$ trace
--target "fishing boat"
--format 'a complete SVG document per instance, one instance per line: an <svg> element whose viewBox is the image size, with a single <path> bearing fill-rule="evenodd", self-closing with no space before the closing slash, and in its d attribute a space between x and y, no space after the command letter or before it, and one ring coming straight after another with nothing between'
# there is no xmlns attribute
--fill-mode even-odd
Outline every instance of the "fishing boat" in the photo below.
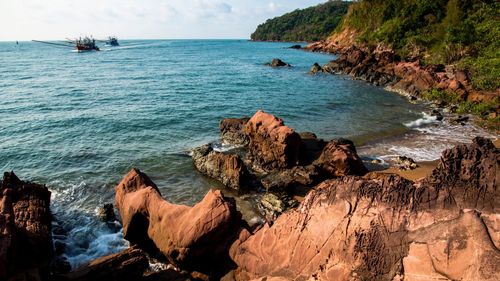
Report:
<svg viewBox="0 0 500 281"><path fill-rule="evenodd" d="M72 47L77 51L79 52L92 51L100 51L99 47L96 44L96 40L92 37L84 36L86 37L80 37L76 39L66 39L66 41L52 42L45 41L33 40L34 42L48 44L57 46Z"/></svg>
<svg viewBox="0 0 500 281"><path fill-rule="evenodd" d="M81 37L73 41L69 41L69 42L74 44L75 45L75 49L79 52L86 51L98 51L100 50L96 44L96 40L91 37L87 37L81 38Z"/></svg>
<svg viewBox="0 0 500 281"><path fill-rule="evenodd" d="M115 46L119 46L119 44L117 38L118 37L113 36L109 36L106 42L106 45Z"/></svg>

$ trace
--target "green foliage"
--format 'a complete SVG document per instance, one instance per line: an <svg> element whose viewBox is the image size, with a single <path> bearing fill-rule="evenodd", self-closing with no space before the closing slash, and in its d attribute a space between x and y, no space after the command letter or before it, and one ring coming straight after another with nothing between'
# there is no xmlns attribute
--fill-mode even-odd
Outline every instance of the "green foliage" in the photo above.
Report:
<svg viewBox="0 0 500 281"><path fill-rule="evenodd" d="M359 34L358 40L363 43L375 45L381 41L391 46L403 57L417 54L421 56L424 63L434 64L438 63L455 64L471 72L473 87L480 90L494 90L500 88L500 31L500 1L492 0L362 0L350 6L350 10L338 30L346 27L357 30Z"/></svg>
<svg viewBox="0 0 500 281"><path fill-rule="evenodd" d="M449 104L457 105L464 101L463 100L459 95L445 91L434 89L431 90L423 92L422 96L425 100L430 101L443 101Z"/></svg>
<svg viewBox="0 0 500 281"><path fill-rule="evenodd" d="M463 114L464 113L471 113L477 115L481 115L489 113L495 111L498 105L498 101L496 99L495 101L485 102L476 102L466 101L459 104L457 111L457 113Z"/></svg>
<svg viewBox="0 0 500 281"><path fill-rule="evenodd" d="M315 41L324 39L333 32L342 19L342 15L346 15L350 2L340 1L329 1L316 6L301 10L296 10L279 17L267 20L264 24L259 25L256 30L251 36L251 40L266 41Z"/></svg>

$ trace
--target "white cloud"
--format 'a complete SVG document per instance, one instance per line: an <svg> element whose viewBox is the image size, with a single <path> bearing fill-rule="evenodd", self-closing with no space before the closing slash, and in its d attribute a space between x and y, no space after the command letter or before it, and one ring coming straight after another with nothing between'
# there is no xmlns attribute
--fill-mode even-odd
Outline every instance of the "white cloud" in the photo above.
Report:
<svg viewBox="0 0 500 281"><path fill-rule="evenodd" d="M91 34L97 37L101 37L113 34L121 38L248 38L257 25L269 18L274 17L289 11L317 4L326 0L251 0L136 0L93 0L79 1L57 0L0 0L0 36L0 40L60 39L82 35Z"/></svg>

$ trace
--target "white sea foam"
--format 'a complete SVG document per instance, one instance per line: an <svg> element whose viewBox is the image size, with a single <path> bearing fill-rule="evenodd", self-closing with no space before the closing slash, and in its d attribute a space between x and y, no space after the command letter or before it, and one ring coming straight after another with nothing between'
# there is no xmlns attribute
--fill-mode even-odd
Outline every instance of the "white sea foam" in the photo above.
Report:
<svg viewBox="0 0 500 281"><path fill-rule="evenodd" d="M241 147L239 146L234 145L230 144L217 142L216 143L212 143L211 145L214 151L221 152L225 152Z"/></svg>
<svg viewBox="0 0 500 281"><path fill-rule="evenodd" d="M363 146L358 149L359 154L368 157L380 158L390 163L398 156L402 155L412 158L416 161L430 161L439 159L443 151L452 147L458 144L466 143L470 143L473 138L477 136L481 136L496 140L497 136L490 133L470 123L465 125L455 124L449 122L450 118L445 118L443 122L438 122L425 113L422 118L406 124L411 130L400 136L380 140Z"/></svg>
<svg viewBox="0 0 500 281"><path fill-rule="evenodd" d="M85 249L74 247L67 250L69 251L65 255L73 268L74 268L96 258L100 257L121 251L129 247L128 243L123 239L123 235L121 231L116 233L109 233L97 234L96 237L87 237L90 241L87 249ZM76 246L69 242L69 246ZM88 233L88 230L84 230L83 232Z"/></svg>
<svg viewBox="0 0 500 281"><path fill-rule="evenodd" d="M51 187L51 208L54 215L54 224L58 227L58 235L54 235L54 241L63 242L66 246L63 254L67 259L73 268L96 258L118 252L128 247L128 243L123 237L121 229L121 225L118 221L112 222L103 222L99 220L95 213L96 206L102 205L102 196L95 195L96 187L89 188L85 181L70 183L58 180L48 183Z"/></svg>
<svg viewBox="0 0 500 281"><path fill-rule="evenodd" d="M409 128L415 128L430 124L437 123L438 121L436 116L432 116L424 112L422 112L422 118L406 123L404 123L405 126Z"/></svg>

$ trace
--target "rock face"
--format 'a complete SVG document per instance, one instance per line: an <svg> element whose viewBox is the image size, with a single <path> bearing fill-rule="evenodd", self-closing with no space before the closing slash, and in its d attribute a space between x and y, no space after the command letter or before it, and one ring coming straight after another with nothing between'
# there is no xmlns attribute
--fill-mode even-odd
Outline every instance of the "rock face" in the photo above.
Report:
<svg viewBox="0 0 500 281"><path fill-rule="evenodd" d="M430 177L420 182L415 183L395 175L382 175L370 174L364 177L348 176L335 180L325 181L312 190L296 209L287 211L276 220L272 226L266 225L252 235L243 232L231 248L230 253L238 268L235 273L236 280L248 280L264 278L271 280L433 280L500 280L500 252L495 245L498 234L497 218L500 208L499 191L497 187L500 151L487 140L478 138L469 146L460 146L444 152L439 166Z"/></svg>
<svg viewBox="0 0 500 281"><path fill-rule="evenodd" d="M53 256L51 233L50 193L47 187L33 183L21 181L13 172L4 174L0 187L0 280L47 280L49 273L49 263Z"/></svg>
<svg viewBox="0 0 500 281"><path fill-rule="evenodd" d="M229 188L237 189L244 188L251 184L252 180L250 175L245 165L238 154L227 154L220 152L213 151L213 148L209 145L204 145L193 150L193 154L192 156L193 162L197 170L210 177L219 181Z"/></svg>
<svg viewBox="0 0 500 281"><path fill-rule="evenodd" d="M135 169L130 171L115 189L115 204L119 211L122 219L124 237L133 244L149 251L159 250L172 263L186 269L207 272L216 267L213 263L217 263L217 268L222 269L227 261L227 250L233 236L237 234L241 221L241 214L237 211L234 203L222 195L220 191L209 191L202 201L192 207L172 204L162 199L159 191L155 184L143 173Z"/></svg>
<svg viewBox="0 0 500 281"><path fill-rule="evenodd" d="M354 144L349 140L343 139L331 140L326 146L317 161L314 163L317 165L326 173L338 177L349 175L359 175L361 176L367 173L368 171L357 154Z"/></svg>
<svg viewBox="0 0 500 281"><path fill-rule="evenodd" d="M270 63L266 63L266 65L273 67L291 67L291 65L285 62L280 59L276 58L274 58Z"/></svg>
<svg viewBox="0 0 500 281"><path fill-rule="evenodd" d="M245 124L244 131L249 139L249 145L248 152L256 164L266 171L276 169L290 168L299 164L299 154L301 143L301 138L294 130L284 124L283 120L262 111L257 111L253 117Z"/></svg>
<svg viewBox="0 0 500 281"><path fill-rule="evenodd" d="M221 121L219 125L221 137L221 142L234 145L240 145L244 146L248 145L249 140L243 131L244 125L248 122L249 118L226 118Z"/></svg>

